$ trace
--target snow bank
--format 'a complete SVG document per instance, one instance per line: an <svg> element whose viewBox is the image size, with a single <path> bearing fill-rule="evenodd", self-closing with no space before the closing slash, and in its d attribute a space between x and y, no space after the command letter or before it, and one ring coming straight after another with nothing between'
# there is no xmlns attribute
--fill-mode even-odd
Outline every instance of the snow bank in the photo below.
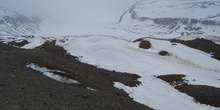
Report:
<svg viewBox="0 0 220 110"><path fill-rule="evenodd" d="M43 44L45 44L43 43L47 40L45 39L44 38L39 36L40 37L33 37L25 39L25 41L26 39L29 43L21 47L21 48L28 49L32 49L36 47L41 46Z"/></svg>

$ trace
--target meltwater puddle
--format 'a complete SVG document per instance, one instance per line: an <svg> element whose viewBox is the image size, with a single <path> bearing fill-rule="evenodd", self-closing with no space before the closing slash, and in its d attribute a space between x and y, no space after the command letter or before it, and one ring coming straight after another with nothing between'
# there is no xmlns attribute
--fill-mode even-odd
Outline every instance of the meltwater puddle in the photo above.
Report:
<svg viewBox="0 0 220 110"><path fill-rule="evenodd" d="M80 84L79 82L70 78L66 77L64 72L59 70L52 70L48 69L45 67L41 67L36 64L32 63L28 64L25 66L27 67L40 72L44 74L42 75L44 75L50 78L63 83L72 84Z"/></svg>

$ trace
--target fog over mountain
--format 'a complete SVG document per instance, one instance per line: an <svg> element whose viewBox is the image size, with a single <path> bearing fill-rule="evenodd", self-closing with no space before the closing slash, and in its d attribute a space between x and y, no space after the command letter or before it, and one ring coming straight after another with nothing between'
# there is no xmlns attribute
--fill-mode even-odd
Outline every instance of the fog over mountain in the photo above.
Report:
<svg viewBox="0 0 220 110"><path fill-rule="evenodd" d="M218 36L220 27L220 12L217 10L220 10L220 2L217 0L208 1L204 0L197 1L195 0L169 0L165 1L147 0L110 0L101 0L103 1L95 0L88 1L82 0L66 0L62 1L58 0L19 0L15 1L11 0L1 0L1 7L12 10L10 12L16 11L17 13L30 18L33 16L37 17L42 20L31 32L27 33L28 34L32 33L36 35L49 36L81 35L90 34L107 34L118 33L120 34L122 29L126 33L134 34L138 36L142 36L161 37L159 38L174 36L171 38L176 37L187 36L191 35L196 36ZM25 30L21 29L17 28L19 30Z"/></svg>
<svg viewBox="0 0 220 110"><path fill-rule="evenodd" d="M4 7L26 15L28 16L33 15L37 16L41 18L44 25L41 31L43 31L42 34L47 35L51 35L46 33L50 33L53 35L52 33L56 32L56 35L64 35L62 31L68 35L78 31L85 30L86 27L89 30L94 28L94 26L104 27L105 24L116 23L123 12L131 7L135 2L135 0L119 0L121 1L115 0L101 0L103 1L95 0L88 1L82 0L63 0L65 1L57 0L20 0L16 1L12 0L1 0L1 5ZM43 32L47 30L49 32ZM48 24L53 24L51 25Z"/></svg>

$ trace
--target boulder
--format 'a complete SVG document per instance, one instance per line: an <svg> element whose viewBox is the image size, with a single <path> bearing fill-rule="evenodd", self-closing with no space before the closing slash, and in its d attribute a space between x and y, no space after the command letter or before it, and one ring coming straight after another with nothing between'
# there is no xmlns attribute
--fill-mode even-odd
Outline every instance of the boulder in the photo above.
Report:
<svg viewBox="0 0 220 110"><path fill-rule="evenodd" d="M170 54L166 51L161 51L160 50L159 55L164 56L169 56Z"/></svg>
<svg viewBox="0 0 220 110"><path fill-rule="evenodd" d="M148 41L141 41L139 45L139 48L147 49L151 48L151 43Z"/></svg>

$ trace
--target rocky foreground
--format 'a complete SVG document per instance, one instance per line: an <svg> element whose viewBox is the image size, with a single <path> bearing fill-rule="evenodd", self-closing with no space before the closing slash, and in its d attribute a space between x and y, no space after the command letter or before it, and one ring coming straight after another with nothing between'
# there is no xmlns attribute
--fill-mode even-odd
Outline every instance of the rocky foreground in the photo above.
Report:
<svg viewBox="0 0 220 110"><path fill-rule="evenodd" d="M115 72L117 71L109 71L90 65L79 62L78 58L70 55L61 47L56 46L54 41L50 42L48 41L41 46L34 49L21 49L14 46L22 46L28 43L27 40L19 43L13 42L6 44L0 42L0 104L0 108L4 110L18 109L25 110L43 109L48 110L58 110L62 109L67 110L82 110L86 109L93 110L135 110L133 109L142 110L150 110L151 108L133 101L128 95L127 93L122 90L118 89L113 86L114 82L120 82L128 86L133 87L141 84L137 79L141 77L135 74ZM174 75L169 75L155 76L155 77L163 80L172 85L173 87L181 92L185 93L194 98L196 102L213 106L220 107L220 88L202 85L189 85L184 79L185 75ZM212 53L215 59L219 60L220 56L220 46L210 41L203 39L198 39L190 41L183 41L174 39L170 41L175 45L175 43L181 43L190 47L201 50L208 53ZM58 72L53 73L65 77L70 78L79 82L75 84L68 84L59 82L42 75L42 73L27 67L28 64L35 64L41 67L44 67L51 70L59 70L65 72L65 74ZM140 43L140 48L142 48L142 44L146 47L151 46L149 42L144 41ZM159 53L161 55L170 55L166 51Z"/></svg>
<svg viewBox="0 0 220 110"><path fill-rule="evenodd" d="M113 82L120 82L128 86L136 86L141 83L136 80L140 77L134 74L126 74L113 71L109 71L102 69L98 69L97 67L79 62L76 57L73 57L67 54L65 50L61 47L55 46L55 42L46 42L45 44L37 48L28 50L15 47L9 44L0 43L0 101L0 108L3 110L19 109L22 110L36 110L40 109L51 110L83 110L87 109L92 110L105 110L103 109L112 110L131 110L135 109L142 110L150 110L151 108L133 101L123 90L118 89L113 86ZM30 68L26 68L26 64L34 63L42 67L45 67L49 69L60 70L65 72L67 77L77 80L81 84L67 84L56 81L45 76L41 73ZM94 89L87 89L92 88Z"/></svg>

